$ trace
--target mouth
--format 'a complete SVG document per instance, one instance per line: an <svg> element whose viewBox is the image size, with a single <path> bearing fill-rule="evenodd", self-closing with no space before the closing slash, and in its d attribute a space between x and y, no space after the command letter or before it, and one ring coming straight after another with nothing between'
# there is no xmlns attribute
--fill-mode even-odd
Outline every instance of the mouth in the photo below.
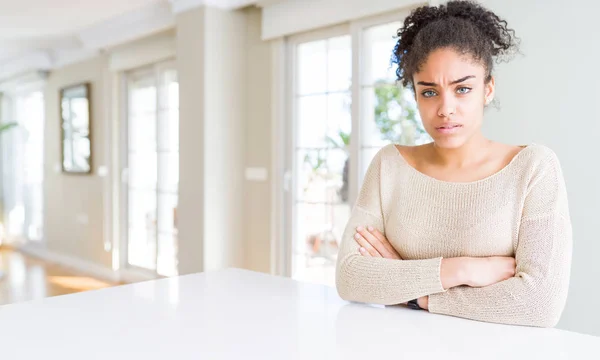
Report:
<svg viewBox="0 0 600 360"><path fill-rule="evenodd" d="M448 124L450 125L439 126L441 127L436 127L436 130L441 133L446 134L454 133L458 131L461 127L462 129L462 125L458 124Z"/></svg>

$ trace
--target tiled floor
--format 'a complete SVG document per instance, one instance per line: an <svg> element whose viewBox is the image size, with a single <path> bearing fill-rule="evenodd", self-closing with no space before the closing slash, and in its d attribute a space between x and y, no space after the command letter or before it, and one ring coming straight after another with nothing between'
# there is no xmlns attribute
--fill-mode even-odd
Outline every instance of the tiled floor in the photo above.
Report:
<svg viewBox="0 0 600 360"><path fill-rule="evenodd" d="M114 285L80 274L76 274L71 271L24 255L18 252L8 249L0 248L0 291L0 305L21 302L53 296L62 295L107 287Z"/></svg>

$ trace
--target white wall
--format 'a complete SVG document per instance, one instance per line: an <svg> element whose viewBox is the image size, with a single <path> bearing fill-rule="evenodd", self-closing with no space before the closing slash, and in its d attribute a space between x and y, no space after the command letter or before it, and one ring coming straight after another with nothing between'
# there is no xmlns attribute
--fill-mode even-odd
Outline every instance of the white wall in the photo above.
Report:
<svg viewBox="0 0 600 360"><path fill-rule="evenodd" d="M597 70L600 63L600 44L597 39L597 14L600 9L600 3L590 0L552 1L487 0L483 3L506 19L522 40L522 55L510 63L500 65L497 72L498 96L501 111L492 110L485 121L484 130L487 136L500 141L518 144L534 142L548 145L558 154L566 177L574 234L574 249L571 284L567 306L558 327L585 333L600 335L600 308L595 304L600 304L600 289L597 285L600 278L600 262L596 259L600 253L600 230L597 217L600 213L600 164L597 138L600 131L600 115L598 108L600 74Z"/></svg>

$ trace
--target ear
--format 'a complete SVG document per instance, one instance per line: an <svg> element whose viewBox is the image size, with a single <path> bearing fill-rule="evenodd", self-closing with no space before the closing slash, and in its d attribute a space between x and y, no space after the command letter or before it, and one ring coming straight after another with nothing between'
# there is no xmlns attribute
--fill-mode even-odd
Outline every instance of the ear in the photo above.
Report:
<svg viewBox="0 0 600 360"><path fill-rule="evenodd" d="M495 95L495 77L491 75L490 80L486 85L485 83L485 104L488 105L493 99Z"/></svg>

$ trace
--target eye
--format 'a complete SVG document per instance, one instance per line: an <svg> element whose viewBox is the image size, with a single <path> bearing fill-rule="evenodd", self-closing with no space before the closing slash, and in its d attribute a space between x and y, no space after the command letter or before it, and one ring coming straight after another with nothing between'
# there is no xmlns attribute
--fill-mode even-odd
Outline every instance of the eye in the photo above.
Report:
<svg viewBox="0 0 600 360"><path fill-rule="evenodd" d="M435 96L436 93L432 90L428 90L423 92L422 91L422 95L426 98L429 98L433 96Z"/></svg>
<svg viewBox="0 0 600 360"><path fill-rule="evenodd" d="M457 90L458 93L461 94L465 94L471 91L472 89L468 87L459 87Z"/></svg>

